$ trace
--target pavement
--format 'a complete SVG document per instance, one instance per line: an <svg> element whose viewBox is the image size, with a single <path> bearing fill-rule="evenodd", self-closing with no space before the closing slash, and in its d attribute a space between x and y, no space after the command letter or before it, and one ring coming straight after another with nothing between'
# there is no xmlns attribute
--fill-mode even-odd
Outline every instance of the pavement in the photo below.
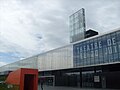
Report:
<svg viewBox="0 0 120 90"><path fill-rule="evenodd" d="M120 90L120 89L101 89L89 88L79 88L69 87L65 87L59 86L61 87L55 86L43 86L43 90L116 90ZM38 90L42 90L40 87L41 86L38 86Z"/></svg>

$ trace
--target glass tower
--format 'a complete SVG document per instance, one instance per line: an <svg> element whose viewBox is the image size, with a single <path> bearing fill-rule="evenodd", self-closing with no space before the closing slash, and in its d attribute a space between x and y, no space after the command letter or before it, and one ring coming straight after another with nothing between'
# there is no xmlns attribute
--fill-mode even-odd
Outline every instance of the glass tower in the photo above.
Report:
<svg viewBox="0 0 120 90"><path fill-rule="evenodd" d="M85 12L84 8L83 8L79 10L73 14L69 17L69 21L70 33L70 41L71 43L81 40L85 38L85 28L86 30L85 25Z"/></svg>

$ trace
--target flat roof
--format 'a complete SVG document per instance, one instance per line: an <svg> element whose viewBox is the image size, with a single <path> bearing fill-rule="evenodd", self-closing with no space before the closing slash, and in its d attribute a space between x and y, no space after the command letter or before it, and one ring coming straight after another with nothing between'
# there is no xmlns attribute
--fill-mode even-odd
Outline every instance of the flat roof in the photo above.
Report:
<svg viewBox="0 0 120 90"><path fill-rule="evenodd" d="M112 33L116 31L119 31L120 29L120 28L115 28L117 29L113 29L108 32L105 32L101 34L98 34L98 35L87 38L84 39L76 42L70 44L74 44L78 43L92 39L105 35Z"/></svg>

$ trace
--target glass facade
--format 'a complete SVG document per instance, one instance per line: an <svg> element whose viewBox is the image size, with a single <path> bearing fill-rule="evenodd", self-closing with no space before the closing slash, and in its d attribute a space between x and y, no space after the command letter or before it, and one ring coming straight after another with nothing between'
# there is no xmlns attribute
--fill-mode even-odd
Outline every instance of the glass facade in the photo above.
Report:
<svg viewBox="0 0 120 90"><path fill-rule="evenodd" d="M89 65L103 64L106 63L120 62L120 31L115 31L117 32L111 32L113 33L106 34L102 36L97 37L90 39L77 43L73 45L73 61L74 67Z"/></svg>
<svg viewBox="0 0 120 90"><path fill-rule="evenodd" d="M10 64L8 64L4 66L0 67L0 72L8 71L12 71L20 68L29 68L38 69L39 71L52 70L59 69L72 68L73 66L73 48L72 50L73 46L72 45L68 45L57 49L52 50L45 53L39 54L39 55L24 59L25 60L21 60Z"/></svg>
<svg viewBox="0 0 120 90"><path fill-rule="evenodd" d="M22 60L9 64L5 65L1 67L0 68L0 72L9 71L13 71L20 68L30 68L37 69L38 68L37 61L37 56L33 56L35 57L32 57Z"/></svg>
<svg viewBox="0 0 120 90"><path fill-rule="evenodd" d="M84 39L85 35L85 13L83 8L81 9L75 13L70 16L69 18L69 22L70 26L69 24L70 30L70 42L73 42L78 41L82 39Z"/></svg>
<svg viewBox="0 0 120 90"><path fill-rule="evenodd" d="M87 72L82 72L82 87L94 87L94 71L85 71Z"/></svg>
<svg viewBox="0 0 120 90"><path fill-rule="evenodd" d="M42 54L38 56L38 69L41 71L50 70L63 69L68 68L72 68L73 66L73 52L72 54L73 50L72 52L73 48L72 50L73 46L71 45L69 45L67 46L53 50L46 53Z"/></svg>

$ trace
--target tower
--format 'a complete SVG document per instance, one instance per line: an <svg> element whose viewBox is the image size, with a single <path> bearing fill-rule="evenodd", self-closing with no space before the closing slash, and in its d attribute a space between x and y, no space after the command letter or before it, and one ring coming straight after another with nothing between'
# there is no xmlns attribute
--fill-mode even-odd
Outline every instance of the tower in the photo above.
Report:
<svg viewBox="0 0 120 90"><path fill-rule="evenodd" d="M85 22L85 11L83 7L82 9L81 9L74 13L70 16L69 17L69 21L70 35L70 43L71 43L81 40L85 38L86 27Z"/></svg>

